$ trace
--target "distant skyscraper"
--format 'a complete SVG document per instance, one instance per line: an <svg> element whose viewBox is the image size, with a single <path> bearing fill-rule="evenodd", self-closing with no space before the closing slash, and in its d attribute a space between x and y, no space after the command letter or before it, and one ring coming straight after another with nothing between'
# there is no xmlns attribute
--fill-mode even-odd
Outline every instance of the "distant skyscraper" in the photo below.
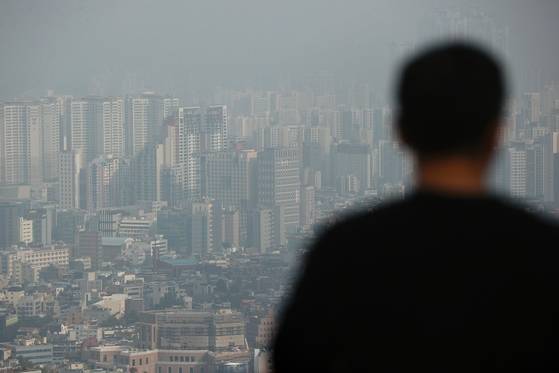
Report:
<svg viewBox="0 0 559 373"><path fill-rule="evenodd" d="M130 188L129 184L130 172L130 166L129 159L119 158L113 158L111 155L98 157L87 165L87 204L86 209L89 211L96 211L109 208L125 206L129 204L129 194Z"/></svg>
<svg viewBox="0 0 559 373"><path fill-rule="evenodd" d="M349 96L349 103L352 107L360 109L365 109L369 108L369 94L370 90L369 88L369 84L364 82L360 82L356 80L351 82Z"/></svg>
<svg viewBox="0 0 559 373"><path fill-rule="evenodd" d="M524 105L524 124L534 123L540 121L540 93L525 93L523 97Z"/></svg>
<svg viewBox="0 0 559 373"><path fill-rule="evenodd" d="M294 148L292 149L268 149L258 153L258 165L257 169L258 191L258 203L267 206L281 205L284 209L285 219L285 226L291 228L295 228L299 226L300 181L299 168L300 170L299 149Z"/></svg>
<svg viewBox="0 0 559 373"><path fill-rule="evenodd" d="M85 96L80 101L71 101L71 141L67 149L82 149L83 164L91 162L100 155L106 155L111 154L116 157L123 157L125 148L124 139L124 130L123 123L124 115L123 100L118 98L103 96Z"/></svg>
<svg viewBox="0 0 559 373"><path fill-rule="evenodd" d="M371 189L371 149L369 145L338 144L335 159L336 164L335 165L336 172L334 176L336 178L340 176L346 176L351 174L355 175L359 183L361 190Z"/></svg>
<svg viewBox="0 0 559 373"><path fill-rule="evenodd" d="M58 156L60 148L59 140L60 112L61 101L53 99L40 99L36 100L7 102L0 103L0 181L9 184L25 184L39 187L44 180L51 180L58 177Z"/></svg>
<svg viewBox="0 0 559 373"><path fill-rule="evenodd" d="M405 62L408 58L412 58L415 54L415 44L411 42L408 41L404 42L392 42L387 44L385 48L385 90L394 87L395 80L397 79Z"/></svg>
<svg viewBox="0 0 559 373"><path fill-rule="evenodd" d="M12 245L16 245L19 241L19 223L18 206L16 203L4 202L0 202L0 249L8 249ZM5 263L2 263L3 268ZM3 272L5 275L6 273L4 270Z"/></svg>
<svg viewBox="0 0 559 373"><path fill-rule="evenodd" d="M300 225L303 227L308 226L313 223L314 214L315 194L315 187L307 185L301 187L300 197Z"/></svg>
<svg viewBox="0 0 559 373"><path fill-rule="evenodd" d="M508 196L514 198L522 198L526 197L527 179L527 155L525 149L507 148L504 157L504 183L503 187L507 192Z"/></svg>
<svg viewBox="0 0 559 373"><path fill-rule="evenodd" d="M259 204L249 211L247 219L247 246L257 248L260 253L265 253L277 246L286 245L285 232L285 224L284 207L280 205L276 205L270 208Z"/></svg>
<svg viewBox="0 0 559 373"><path fill-rule="evenodd" d="M210 106L206 108L204 118L204 126L203 131L208 134L210 143L209 151L218 151L227 149L227 106L223 105L219 105L217 106Z"/></svg>
<svg viewBox="0 0 559 373"><path fill-rule="evenodd" d="M146 144L134 159L131 166L132 172L132 186L134 190L134 197L135 202L142 201L161 201L161 171L164 166L164 145L156 142L151 142Z"/></svg>
<svg viewBox="0 0 559 373"><path fill-rule="evenodd" d="M80 174L82 166L81 150L77 150L61 151L59 157L59 168L60 172L59 181L59 208L62 210L74 208L80 208L79 202L80 196Z"/></svg>
<svg viewBox="0 0 559 373"><path fill-rule="evenodd" d="M178 98L150 93L146 93L139 97L129 97L125 99L125 121L124 125L125 131L126 145L125 154L133 157L140 151L147 142L154 140L157 136L159 131L159 127L163 124L163 120L175 110L177 110L179 105Z"/></svg>
<svg viewBox="0 0 559 373"><path fill-rule="evenodd" d="M330 128L330 133L332 138L335 139L340 139L342 135L341 122L341 112L339 111L327 111L326 114L326 123Z"/></svg>
<svg viewBox="0 0 559 373"><path fill-rule="evenodd" d="M200 138L201 122L202 118L201 113L201 109L197 107L179 108L179 126L180 130L179 145L179 162L184 168L184 178L185 198L199 198L201 189L200 182ZM219 114L211 114L215 117ZM226 132L224 135L226 140Z"/></svg>
<svg viewBox="0 0 559 373"><path fill-rule="evenodd" d="M315 97L322 95L331 95L335 94L334 75L323 72L319 72L315 74L309 74L310 79L311 89Z"/></svg>
<svg viewBox="0 0 559 373"><path fill-rule="evenodd" d="M217 199L222 201L225 207L231 206L240 211L242 200L250 200L249 206L253 206L257 203L256 180L257 152L252 150L231 150L207 154L207 197Z"/></svg>
<svg viewBox="0 0 559 373"><path fill-rule="evenodd" d="M509 28L497 26L493 19L488 16L485 12L478 10L464 10L448 8L440 8L431 12L419 20L418 29L418 37L420 42L431 42L449 39L453 41L476 42L482 42L488 47L492 49L494 53L501 55L505 61L508 60L509 50Z"/></svg>

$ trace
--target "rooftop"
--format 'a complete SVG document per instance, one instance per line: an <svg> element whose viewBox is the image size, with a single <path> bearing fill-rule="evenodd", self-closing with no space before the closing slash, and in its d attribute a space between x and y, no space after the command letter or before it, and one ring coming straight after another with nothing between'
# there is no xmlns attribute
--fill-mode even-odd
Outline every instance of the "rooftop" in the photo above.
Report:
<svg viewBox="0 0 559 373"><path fill-rule="evenodd" d="M102 237L102 244L122 244L127 241L125 240L130 240L130 238L124 237Z"/></svg>
<svg viewBox="0 0 559 373"><path fill-rule="evenodd" d="M167 260L161 260L161 261L175 266L192 265L198 265L199 263L197 260L193 259L169 259Z"/></svg>

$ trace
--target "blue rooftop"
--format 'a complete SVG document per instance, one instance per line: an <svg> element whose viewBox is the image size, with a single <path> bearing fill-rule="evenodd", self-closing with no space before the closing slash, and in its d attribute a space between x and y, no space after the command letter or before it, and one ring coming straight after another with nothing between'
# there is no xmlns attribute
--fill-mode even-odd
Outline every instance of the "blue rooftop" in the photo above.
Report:
<svg viewBox="0 0 559 373"><path fill-rule="evenodd" d="M122 237L102 237L102 244L122 244L127 240L130 238Z"/></svg>
<svg viewBox="0 0 559 373"><path fill-rule="evenodd" d="M189 265L196 265L200 264L194 259L172 259L170 260L161 260L161 261L169 264L178 266Z"/></svg>

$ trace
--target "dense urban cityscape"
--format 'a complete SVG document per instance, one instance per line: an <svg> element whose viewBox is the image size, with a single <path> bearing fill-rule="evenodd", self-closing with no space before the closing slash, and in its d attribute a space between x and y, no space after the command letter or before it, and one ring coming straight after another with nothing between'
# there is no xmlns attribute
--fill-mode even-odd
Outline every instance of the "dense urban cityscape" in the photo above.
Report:
<svg viewBox="0 0 559 373"><path fill-rule="evenodd" d="M308 71L300 85L279 81L275 90L235 89L213 85L211 94L198 95L194 89L174 89L172 80L150 72L116 67L89 76L89 89L76 97L52 90L36 91L0 103L0 354L1 372L83 373L106 372L164 373L273 372L272 349L282 310L291 295L300 263L321 233L341 220L406 198L416 189L416 158L403 145L394 126L399 112L390 99L390 77L397 76L401 65L420 50L416 40L396 40L384 44L384 80L379 85L357 77L346 79L327 71ZM494 192L547 219L555 221L559 204L559 80L554 72L536 70L512 77L517 89L508 94L502 113L497 156L487 180ZM508 65L513 31L482 10L440 8L418 17L418 40L445 40L480 41Z"/></svg>

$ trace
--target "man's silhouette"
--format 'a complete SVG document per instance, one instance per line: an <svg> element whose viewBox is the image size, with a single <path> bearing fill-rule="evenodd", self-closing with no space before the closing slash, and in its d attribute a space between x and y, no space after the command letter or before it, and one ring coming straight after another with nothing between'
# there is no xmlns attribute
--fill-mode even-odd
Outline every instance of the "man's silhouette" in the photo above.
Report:
<svg viewBox="0 0 559 373"><path fill-rule="evenodd" d="M406 66L398 90L398 98L401 108L398 129L403 140L418 156L418 192L407 200L340 224L325 234L310 254L290 305L286 311L274 347L276 372L383 372L442 371L446 372L499 371L559 371L558 331L558 247L559 229L498 201L487 194L484 179L495 146L503 95L503 77L498 65L486 54L474 47L453 44L429 50Z"/></svg>

